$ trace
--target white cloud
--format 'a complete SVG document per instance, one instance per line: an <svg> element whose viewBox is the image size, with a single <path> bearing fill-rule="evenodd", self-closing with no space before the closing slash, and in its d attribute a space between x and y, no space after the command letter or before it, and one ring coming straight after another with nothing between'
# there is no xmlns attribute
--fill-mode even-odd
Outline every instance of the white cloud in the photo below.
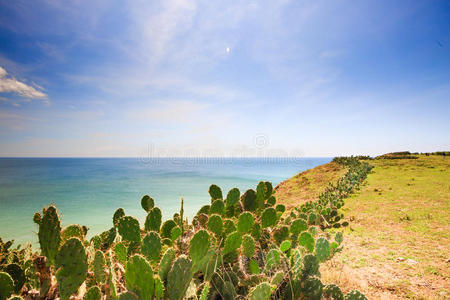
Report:
<svg viewBox="0 0 450 300"><path fill-rule="evenodd" d="M13 77L8 75L7 71L4 68L0 67L0 93L15 93L24 98L31 99L40 99L44 100L47 104L49 103L47 94L46 94L40 90L41 89L37 84L35 88L20 81Z"/></svg>

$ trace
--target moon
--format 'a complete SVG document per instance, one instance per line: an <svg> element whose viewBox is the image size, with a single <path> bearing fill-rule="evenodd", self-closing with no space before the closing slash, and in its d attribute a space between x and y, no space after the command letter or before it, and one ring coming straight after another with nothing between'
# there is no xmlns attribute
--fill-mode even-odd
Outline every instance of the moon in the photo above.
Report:
<svg viewBox="0 0 450 300"><path fill-rule="evenodd" d="M228 53L230 53L230 49L231 50L228 46L226 49L227 54Z"/></svg>

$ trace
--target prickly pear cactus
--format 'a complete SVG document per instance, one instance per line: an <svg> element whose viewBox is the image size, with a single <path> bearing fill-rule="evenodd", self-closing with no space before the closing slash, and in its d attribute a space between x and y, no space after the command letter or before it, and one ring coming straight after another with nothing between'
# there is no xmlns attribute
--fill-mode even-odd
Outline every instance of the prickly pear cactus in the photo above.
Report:
<svg viewBox="0 0 450 300"><path fill-rule="evenodd" d="M248 190L247 190L241 198L242 205L245 211L254 211L257 209L258 205L256 198L256 193L254 190L250 189Z"/></svg>
<svg viewBox="0 0 450 300"><path fill-rule="evenodd" d="M226 207L231 207L235 205L239 202L240 194L240 190L237 188L232 188L228 193L225 201Z"/></svg>
<svg viewBox="0 0 450 300"><path fill-rule="evenodd" d="M223 222L222 217L218 215L211 215L208 220L207 227L209 231L213 232L216 236L220 236L222 234Z"/></svg>
<svg viewBox="0 0 450 300"><path fill-rule="evenodd" d="M86 300L101 300L102 297L100 288L98 286L94 286L90 288L89 289L85 295L83 299Z"/></svg>
<svg viewBox="0 0 450 300"><path fill-rule="evenodd" d="M10 275L14 282L14 289L15 293L19 293L26 281L26 276L23 270L18 264L14 263L10 264L8 264L5 269L6 272Z"/></svg>
<svg viewBox="0 0 450 300"><path fill-rule="evenodd" d="M238 221L237 228L240 233L244 234L248 232L253 228L254 222L254 218L252 213L248 212L243 212L245 213L240 214L238 218Z"/></svg>
<svg viewBox="0 0 450 300"><path fill-rule="evenodd" d="M171 238L171 231L173 228L173 227L177 226L177 225L174 220L168 220L163 223L163 224L160 231L162 239L163 238Z"/></svg>
<svg viewBox="0 0 450 300"><path fill-rule="evenodd" d="M55 265L59 291L62 299L64 300L69 298L72 294L76 293L78 289L85 280L88 268L86 252L80 240L76 238L71 238L66 241L59 251L56 256Z"/></svg>
<svg viewBox="0 0 450 300"><path fill-rule="evenodd" d="M144 210L148 213L154 206L154 199L147 195L145 195L141 200L141 205Z"/></svg>
<svg viewBox="0 0 450 300"><path fill-rule="evenodd" d="M139 300L138 296L134 293L129 291L122 293L119 295L119 300Z"/></svg>
<svg viewBox="0 0 450 300"><path fill-rule="evenodd" d="M314 239L309 232L302 232L300 236L298 241L301 246L305 247L305 248L308 252L312 252L314 249Z"/></svg>
<svg viewBox="0 0 450 300"><path fill-rule="evenodd" d="M126 246L122 243L117 243L114 247L114 252L116 256L120 263L121 263L124 265L126 264L127 260L127 250Z"/></svg>
<svg viewBox="0 0 450 300"><path fill-rule="evenodd" d="M210 207L209 212L210 216L211 214L215 214L222 215L222 217L225 213L225 205L223 200L219 199L213 201Z"/></svg>
<svg viewBox="0 0 450 300"><path fill-rule="evenodd" d="M303 257L303 263L301 271L301 274L297 274L303 277L314 276L320 276L319 267L319 262L315 256L311 254L308 254Z"/></svg>
<svg viewBox="0 0 450 300"><path fill-rule="evenodd" d="M241 235L237 232L232 232L226 237L224 245L223 254L224 255L225 255L239 249L242 243L242 239Z"/></svg>
<svg viewBox="0 0 450 300"><path fill-rule="evenodd" d="M67 241L69 238L74 237L78 238L81 240L83 240L85 236L85 234L82 226L77 224L73 224L66 227L61 231L61 237L63 242Z"/></svg>
<svg viewBox="0 0 450 300"><path fill-rule="evenodd" d="M159 275L162 280L165 281L167 280L167 275L169 272L171 268L172 264L175 259L175 250L172 248L168 248L165 252L161 260L159 270Z"/></svg>
<svg viewBox="0 0 450 300"><path fill-rule="evenodd" d="M296 235L300 234L302 232L307 230L308 226L308 225L305 220L301 219L297 219L291 222L290 232Z"/></svg>
<svg viewBox="0 0 450 300"><path fill-rule="evenodd" d="M125 279L127 288L132 291L136 293L139 299L152 299L154 292L154 286L153 271L149 263L143 256L136 254L131 257L128 262L126 267L125 274Z"/></svg>
<svg viewBox="0 0 450 300"><path fill-rule="evenodd" d="M154 278L154 282L155 288L154 292L155 296L156 299L159 300L164 298L164 284L160 278L159 276L155 275Z"/></svg>
<svg viewBox="0 0 450 300"><path fill-rule="evenodd" d="M137 219L131 216L125 216L120 219L118 223L118 230L123 239L130 242L134 242L141 243L140 228L139 223Z"/></svg>
<svg viewBox="0 0 450 300"><path fill-rule="evenodd" d="M322 296L327 299L334 300L344 300L344 295L339 287L333 284L331 284L324 287Z"/></svg>
<svg viewBox="0 0 450 300"><path fill-rule="evenodd" d="M207 300L209 295L210 289L210 283L208 282L206 282L202 289L201 293L199 297L199 300Z"/></svg>
<svg viewBox="0 0 450 300"><path fill-rule="evenodd" d="M11 295L14 290L14 284L13 280L9 274L5 272L0 272L0 300L5 300Z"/></svg>
<svg viewBox="0 0 450 300"><path fill-rule="evenodd" d="M145 225L145 230L148 231L154 231L159 232L160 230L161 225L162 221L162 214L161 210L157 207L153 207L149 212L146 218Z"/></svg>
<svg viewBox="0 0 450 300"><path fill-rule="evenodd" d="M161 239L158 233L151 231L144 238L142 244L142 253L146 256L149 261L159 261L160 253L161 255L162 244Z"/></svg>
<svg viewBox="0 0 450 300"><path fill-rule="evenodd" d="M330 252L330 248L328 240L325 238L321 237L316 240L315 247L316 256L320 262L322 262L329 258Z"/></svg>
<svg viewBox="0 0 450 300"><path fill-rule="evenodd" d="M280 247L280 251L285 252L287 252L291 247L292 246L292 242L289 240L285 240L281 243Z"/></svg>
<svg viewBox="0 0 450 300"><path fill-rule="evenodd" d="M264 210L261 216L261 224L262 228L272 227L272 226L276 225L277 221L277 214L275 209L271 207L269 207Z"/></svg>
<svg viewBox="0 0 450 300"><path fill-rule="evenodd" d="M192 238L190 242L189 249L189 254L192 260L193 264L197 266L206 254L208 252L210 244L210 237L207 231L205 230L201 230L197 232L196 232Z"/></svg>
<svg viewBox="0 0 450 300"><path fill-rule="evenodd" d="M223 199L222 191L221 188L214 184L212 184L209 189L209 193L211 197L212 200Z"/></svg>
<svg viewBox="0 0 450 300"><path fill-rule="evenodd" d="M40 222L38 235L41 252L47 258L47 262L53 265L55 261L55 257L58 251L61 241L61 229L60 222L57 211L55 206L51 205L46 209L43 210L43 216Z"/></svg>
<svg viewBox="0 0 450 300"><path fill-rule="evenodd" d="M265 282L258 284L256 287L252 288L249 294L249 299L252 300L266 300L270 299L271 293L272 293L272 289L270 284L266 282Z"/></svg>
<svg viewBox="0 0 450 300"><path fill-rule="evenodd" d="M193 275L192 272L192 262L184 255L180 255L174 262L172 267L168 274L167 279L167 286L168 298L171 300L179 300L183 299L184 294L188 288Z"/></svg>
<svg viewBox="0 0 450 300"><path fill-rule="evenodd" d="M344 299L347 300L367 300L367 299L363 294L356 290L353 290L346 294Z"/></svg>
<svg viewBox="0 0 450 300"><path fill-rule="evenodd" d="M251 258L254 256L256 247L255 242L252 236L248 235L244 235L242 239L242 254L243 254L249 258Z"/></svg>
<svg viewBox="0 0 450 300"><path fill-rule="evenodd" d="M118 223L120 219L121 218L125 216L125 212L123 208L118 208L115 212L113 216L113 224L116 228L118 225Z"/></svg>
<svg viewBox="0 0 450 300"><path fill-rule="evenodd" d="M105 264L106 265L105 257L102 251L98 250L97 250L94 257L93 266L94 274L96 279L98 283L104 283L106 280Z"/></svg>
<svg viewBox="0 0 450 300"><path fill-rule="evenodd" d="M36 212L33 217L33 221L37 224L39 225L41 222L41 218L42 220L41 214L38 212Z"/></svg>
<svg viewBox="0 0 450 300"><path fill-rule="evenodd" d="M303 299L320 300L322 295L323 285L321 281L318 278L314 277L309 277L304 281L302 282L301 291L301 298Z"/></svg>

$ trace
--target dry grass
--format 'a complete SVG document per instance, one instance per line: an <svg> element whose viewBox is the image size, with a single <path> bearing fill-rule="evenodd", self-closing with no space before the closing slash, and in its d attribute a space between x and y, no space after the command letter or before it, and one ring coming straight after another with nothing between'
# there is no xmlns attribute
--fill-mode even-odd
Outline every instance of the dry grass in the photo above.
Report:
<svg viewBox="0 0 450 300"><path fill-rule="evenodd" d="M316 199L320 193L324 191L329 182L334 182L346 173L346 168L334 162L328 163L303 172L281 183L275 187L277 201L286 205L288 209L298 205L300 203Z"/></svg>
<svg viewBox="0 0 450 300"><path fill-rule="evenodd" d="M371 299L445 299L450 298L450 160L435 156L420 156L417 160L387 160L383 159L370 161L375 167L362 188L348 199L343 210L346 216L351 219L350 226L344 233L345 241L344 250L321 268L323 282L339 284L345 291L357 289L363 292ZM297 192L289 188L289 181L302 182L297 176L284 184L293 199L309 199L314 195L307 188ZM309 172L333 172L327 168L316 168ZM282 202L289 196L279 194L287 191L279 189L277 194ZM307 174L311 178L324 178L323 174ZM292 200L289 205L294 205Z"/></svg>

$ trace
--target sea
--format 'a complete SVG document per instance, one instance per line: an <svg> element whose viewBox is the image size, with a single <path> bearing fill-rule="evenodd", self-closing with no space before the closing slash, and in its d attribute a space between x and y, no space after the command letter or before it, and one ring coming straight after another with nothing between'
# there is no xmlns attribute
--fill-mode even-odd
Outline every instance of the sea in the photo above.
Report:
<svg viewBox="0 0 450 300"><path fill-rule="evenodd" d="M242 194L249 188L255 188L259 181L271 181L274 187L279 183L305 170L332 161L330 157L274 158L147 158L147 160L132 158L0 158L0 237L4 240L15 240L15 246L29 242L36 246L38 226L32 221L34 213L51 204L55 204L60 215L62 225L79 224L89 227L88 238L112 227L112 217L115 210L120 207L124 208L126 214L138 217L142 227L146 215L139 203L144 194L151 196L155 201L155 205L161 208L165 220L180 210L180 201L183 196L185 214L190 220L202 206L210 203L208 189L211 184L216 184L221 187L225 197L230 188L238 187Z"/></svg>

